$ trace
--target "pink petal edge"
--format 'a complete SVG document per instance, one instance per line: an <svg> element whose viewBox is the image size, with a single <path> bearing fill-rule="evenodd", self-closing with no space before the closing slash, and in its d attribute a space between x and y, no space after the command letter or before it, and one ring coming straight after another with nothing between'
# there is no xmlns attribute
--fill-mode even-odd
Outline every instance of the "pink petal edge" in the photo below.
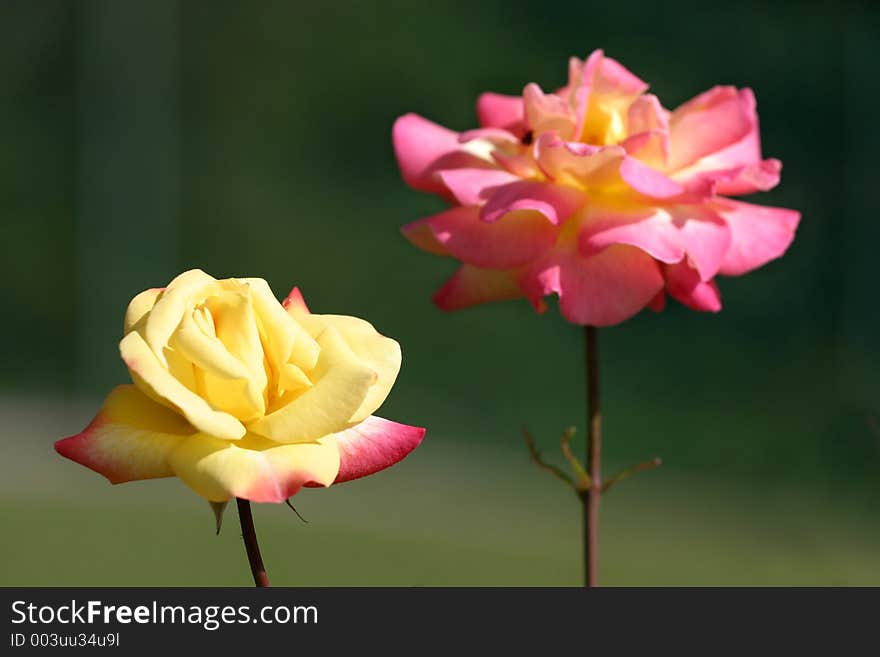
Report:
<svg viewBox="0 0 880 657"><path fill-rule="evenodd" d="M426 432L424 428L406 425L375 416L370 416L359 424L335 435L340 453L340 467L334 484L340 483L370 475L394 465L404 458L421 443Z"/></svg>

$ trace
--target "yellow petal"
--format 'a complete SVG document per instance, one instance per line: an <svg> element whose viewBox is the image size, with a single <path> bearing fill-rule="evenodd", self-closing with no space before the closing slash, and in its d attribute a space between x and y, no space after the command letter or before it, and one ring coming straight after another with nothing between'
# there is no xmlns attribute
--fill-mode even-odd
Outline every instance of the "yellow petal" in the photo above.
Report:
<svg viewBox="0 0 880 657"><path fill-rule="evenodd" d="M262 324L268 344L267 349L276 368L280 369L283 363L292 362L305 371L313 369L317 362L320 349L312 334L307 333L282 306L273 294L269 285L264 279L256 278L241 279L252 287L253 303Z"/></svg>
<svg viewBox="0 0 880 657"><path fill-rule="evenodd" d="M310 376L314 385L288 404L248 425L249 430L281 443L309 442L346 428L350 423L350 419L363 403L377 377L376 372L356 356L333 326L328 326L316 339L322 350L315 369Z"/></svg>
<svg viewBox="0 0 880 657"><path fill-rule="evenodd" d="M248 370L242 362L229 352L223 342L214 335L206 334L201 326L190 313L185 313L179 327L172 337L172 346L179 351L195 365L203 370L221 378L234 379L248 379Z"/></svg>
<svg viewBox="0 0 880 657"><path fill-rule="evenodd" d="M174 476L168 461L168 455L196 430L177 414L151 400L133 385L122 385L115 388L107 397L100 411L86 429L78 435L58 441L54 446L59 453L103 475L114 484L129 481Z"/></svg>
<svg viewBox="0 0 880 657"><path fill-rule="evenodd" d="M146 342L162 365L166 365L163 349L180 323L188 307L208 296L213 288L218 286L217 280L197 268L181 274L171 281L148 315L144 332Z"/></svg>
<svg viewBox="0 0 880 657"><path fill-rule="evenodd" d="M311 381L305 373L298 367L291 363L285 363L282 368L279 374L281 387L286 391L292 393L299 393L313 385Z"/></svg>
<svg viewBox="0 0 880 657"><path fill-rule="evenodd" d="M245 370L261 396L266 384L266 375L264 367L264 354L257 325L257 320L249 291L245 287L246 293L227 293L208 299L208 306L214 319L214 324L217 337L226 350L245 366Z"/></svg>
<svg viewBox="0 0 880 657"><path fill-rule="evenodd" d="M339 452L334 438L327 437L313 443L280 444L252 434L234 443L199 434L186 439L170 456L171 467L184 483L201 496L213 502L220 502L236 497L258 502L281 502L293 495L304 485L311 483L328 486L335 480L339 467Z"/></svg>
<svg viewBox="0 0 880 657"><path fill-rule="evenodd" d="M337 315L319 315L303 313L297 317L305 329L316 335L330 325L337 329L347 344L358 358L377 373L377 379L362 403L350 419L351 424L362 421L379 408L389 394L399 372L401 364L401 352L399 344L394 340L382 335L368 322L356 317Z"/></svg>
<svg viewBox="0 0 880 657"><path fill-rule="evenodd" d="M159 295L163 292L164 288L152 288L144 291L135 296L129 304L125 315L124 324L124 334L126 334L135 328L135 325L139 323L153 307Z"/></svg>
<svg viewBox="0 0 880 657"><path fill-rule="evenodd" d="M181 413L193 426L207 434L229 440L237 440L246 433L244 426L234 417L226 413L214 410L208 403L177 380L161 365L156 355L137 330L126 335L120 343L120 353L130 372L135 385L152 398L166 401Z"/></svg>

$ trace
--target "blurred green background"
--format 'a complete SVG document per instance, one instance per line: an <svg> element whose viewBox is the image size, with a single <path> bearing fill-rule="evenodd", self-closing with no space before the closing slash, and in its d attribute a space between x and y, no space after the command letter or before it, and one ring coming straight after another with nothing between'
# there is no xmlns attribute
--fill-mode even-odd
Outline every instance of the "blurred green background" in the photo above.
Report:
<svg viewBox="0 0 880 657"><path fill-rule="evenodd" d="M880 584L880 320L876 299L877 207L878 7L869 3L373 2L149 2L5 0L0 6L0 215L4 226L0 382L0 585L247 585L249 577L233 511L218 539L208 506L174 479L110 487L102 478L54 454L51 442L83 428L111 386L128 378L116 352L125 305L137 291L165 283L183 268L200 267L216 276L263 276L279 296L299 284L314 311L362 315L404 346L404 367L381 415L429 428L424 445L400 465L377 477L296 496L304 525L283 504L255 510L269 572L276 584L577 584L580 579L580 508L571 493L529 463L519 428L528 423L550 457L566 424L584 425L581 333L552 311L540 318L522 301L444 315L430 304L430 294L455 268L454 262L420 253L399 237L398 225L436 210L438 201L404 187L389 142L394 117L411 110L458 129L475 126L474 100L483 89L515 94L530 80L550 89L564 82L567 58L601 47L647 81L669 108L720 82L753 87L757 93L765 154L785 161L782 186L753 200L802 210L802 225L787 257L745 277L720 280L725 309L718 315L696 314L674 304L601 333L606 471L660 454L665 466L620 485L603 503L602 580L606 584Z"/></svg>

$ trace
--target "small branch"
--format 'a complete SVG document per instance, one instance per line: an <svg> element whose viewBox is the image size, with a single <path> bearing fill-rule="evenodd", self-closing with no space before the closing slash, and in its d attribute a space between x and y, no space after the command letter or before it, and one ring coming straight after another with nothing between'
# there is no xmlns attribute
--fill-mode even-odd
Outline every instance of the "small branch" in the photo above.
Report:
<svg viewBox="0 0 880 657"><path fill-rule="evenodd" d="M542 469L548 472L576 491L577 491L577 486L570 476L558 467L544 461L541 456L539 451L536 446L534 438L527 428L523 426L523 431L530 456L533 463Z"/></svg>
<svg viewBox="0 0 880 657"><path fill-rule="evenodd" d="M576 431L575 427L571 426L563 433L560 443L562 453L573 469L577 477L577 481L575 486L577 493L583 493L590 489L592 482L590 476L580 461L571 450L570 446L571 438L575 435Z"/></svg>
<svg viewBox="0 0 880 657"><path fill-rule="evenodd" d="M606 492L615 484L634 475L639 472L654 469L662 465L662 459L656 456L654 459L637 464L621 471L603 483L602 493Z"/></svg>

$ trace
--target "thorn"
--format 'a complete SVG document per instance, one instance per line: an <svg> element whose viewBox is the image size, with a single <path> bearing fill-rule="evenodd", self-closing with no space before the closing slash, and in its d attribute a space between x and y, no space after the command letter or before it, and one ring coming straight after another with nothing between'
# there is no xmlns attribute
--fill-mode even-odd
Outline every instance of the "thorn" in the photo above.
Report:
<svg viewBox="0 0 880 657"><path fill-rule="evenodd" d="M289 498L285 500L286 505L296 514L303 523L307 524L310 522L304 518L297 510L290 501Z"/></svg>

